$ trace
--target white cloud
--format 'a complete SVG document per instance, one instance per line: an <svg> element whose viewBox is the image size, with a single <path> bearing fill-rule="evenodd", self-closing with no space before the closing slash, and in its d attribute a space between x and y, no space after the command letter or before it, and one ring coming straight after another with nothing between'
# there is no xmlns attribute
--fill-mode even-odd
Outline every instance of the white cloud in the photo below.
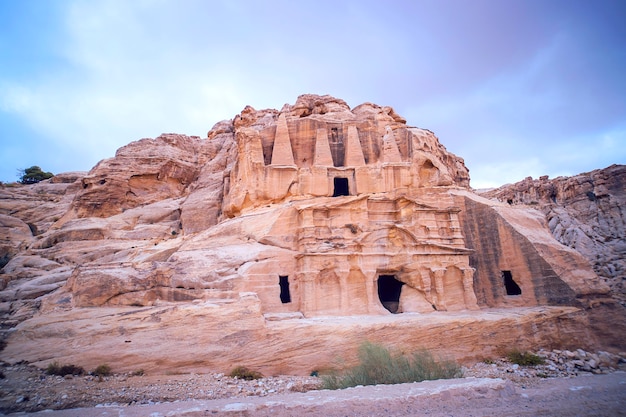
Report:
<svg viewBox="0 0 626 417"><path fill-rule="evenodd" d="M233 1L168 1L76 0L58 3L63 26L61 33L45 33L55 65L34 67L28 77L0 80L0 102L1 110L38 133L47 147L74 149L88 168L132 140L172 132L204 136L216 121L233 118L247 103L258 109L292 104L300 93L333 94L354 106L366 101L395 107L412 124L433 130L449 150L466 159L474 182L509 181L521 176L560 173L568 163L577 168L585 157L603 166L601 151L623 156L624 135L613 119L620 109L610 109L581 78L592 64L574 72L582 53L564 29L547 39L545 27L532 31L531 41L522 41L515 30L490 45L482 41L494 37L494 28L474 26L490 15L472 5L470 17L439 7L398 2L391 6L377 2L321 2L313 6L284 1L238 3ZM532 169L517 176L507 167ZM504 21L494 25L496 32L506 32ZM594 140L583 156L578 150ZM522 32L528 25L513 20ZM498 168L506 170L504 175L495 174ZM612 99L619 104L619 90ZM65 162L72 170L74 161Z"/></svg>
<svg viewBox="0 0 626 417"><path fill-rule="evenodd" d="M0 90L3 91L1 105L2 110L6 112L13 112L20 113L29 110L33 105L32 100L32 96L28 90L21 86L7 83L3 83Z"/></svg>
<svg viewBox="0 0 626 417"><path fill-rule="evenodd" d="M529 158L531 159L517 160L514 162L495 162L478 164L472 168L470 172L472 188L477 189L498 187L504 184L517 182L527 177L537 178L545 174L547 168L539 158Z"/></svg>
<svg viewBox="0 0 626 417"><path fill-rule="evenodd" d="M236 74L225 72L213 55L215 51L198 49L200 57L189 60L183 58L173 44L180 40L167 41L152 32L153 28L140 18L154 2L78 2L72 3L66 20L67 28L65 37L54 43L63 47L55 52L67 61L63 71L53 68L26 82L4 83L0 102L4 111L22 120L35 131L48 138L47 147L63 146L90 155L91 166L100 158L112 156L117 148L142 137L155 136L163 132L177 132L204 136L216 121L231 118L243 108L244 94L243 89L251 87L236 81ZM158 18L165 19L167 12Z"/></svg>
<svg viewBox="0 0 626 417"><path fill-rule="evenodd" d="M408 110L407 118L435 131L446 147L464 158L472 179L472 187L483 188L520 180L528 176L549 175L553 177L564 174L571 175L587 170L604 167L610 163L623 163L626 158L624 130L617 125L606 131L606 120L598 121L583 110L592 103L602 103L602 98L587 92L577 91L577 85L568 83L564 76L569 71L558 64L569 52L571 39L558 32L546 46L536 51L534 57L525 64L491 76L482 83L457 94L430 100Z"/></svg>

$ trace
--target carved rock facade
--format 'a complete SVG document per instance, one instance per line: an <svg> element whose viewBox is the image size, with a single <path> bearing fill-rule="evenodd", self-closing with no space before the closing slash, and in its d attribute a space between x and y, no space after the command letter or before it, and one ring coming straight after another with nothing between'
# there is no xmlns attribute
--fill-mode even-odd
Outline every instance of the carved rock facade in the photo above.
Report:
<svg viewBox="0 0 626 417"><path fill-rule="evenodd" d="M47 182L28 187L4 188L0 208L4 246L0 308L9 339L3 358L44 362L52 358L89 362L108 362L102 355L109 348L124 351L118 366L129 368L144 360L179 369L194 365L223 370L239 361L274 372L311 372L306 366L331 364L335 349L353 353L361 340L396 340L398 347L424 347L446 352L460 359L476 357L518 339L519 349L536 342L565 346L585 339L584 349L623 349L624 318L612 301L609 290L579 253L554 240L540 211L483 198L469 189L469 173L462 160L446 151L431 132L410 126L390 108L367 103L350 109L344 101L328 96L306 95L279 111L245 108L238 117L216 124L206 139L170 134L131 143L84 175L66 175L67 182ZM172 336L160 346L193 355L201 348L213 352L208 359L167 358L150 344L159 332ZM448 328L470 320L467 331L449 332L477 347L443 340ZM52 334L68 335L52 352L41 343ZM492 322L494 308L511 310ZM600 320L610 310L611 321ZM83 340L91 331L97 338Z"/></svg>

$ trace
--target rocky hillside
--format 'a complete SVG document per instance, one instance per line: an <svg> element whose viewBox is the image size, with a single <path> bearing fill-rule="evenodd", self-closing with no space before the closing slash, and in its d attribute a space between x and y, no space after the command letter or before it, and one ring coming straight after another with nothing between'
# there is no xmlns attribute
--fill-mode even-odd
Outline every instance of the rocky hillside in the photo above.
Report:
<svg viewBox="0 0 626 417"><path fill-rule="evenodd" d="M626 165L613 165L609 167L570 177L561 177L550 179L546 176L535 179L530 178L483 193L483 195L494 198L512 205L525 205L538 209L545 214L549 228L555 238L563 244L576 250L589 260L594 270L610 287L614 297L618 299L622 305L626 304Z"/></svg>
<svg viewBox="0 0 626 417"><path fill-rule="evenodd" d="M246 108L232 119L215 124L204 139L171 133L130 143L86 173L65 173L33 185L5 184L0 189L0 317L4 347L0 359L13 363L24 360L43 366L53 361L74 363L87 368L110 362L119 371L144 370L166 372L226 371L240 364L266 372L307 375L312 371L355 360L358 346L365 340L410 350L420 346L463 361L500 354L511 348L586 349L618 352L626 350L626 313L612 297L608 282L623 302L622 286L624 266L623 167L614 167L570 179L528 181L480 195L469 188L469 173L461 158L447 151L431 131L411 126L390 107L367 103L351 108L343 100L328 96L303 95L280 110Z"/></svg>

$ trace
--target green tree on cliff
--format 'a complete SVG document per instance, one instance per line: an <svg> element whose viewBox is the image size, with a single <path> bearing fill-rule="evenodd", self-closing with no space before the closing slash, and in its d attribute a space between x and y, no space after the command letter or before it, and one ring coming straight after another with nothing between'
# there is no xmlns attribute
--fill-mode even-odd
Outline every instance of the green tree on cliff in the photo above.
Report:
<svg viewBox="0 0 626 417"><path fill-rule="evenodd" d="M23 170L19 170L20 182L23 184L32 184L37 183L43 180L51 178L54 176L51 172L45 172L38 166L32 166Z"/></svg>

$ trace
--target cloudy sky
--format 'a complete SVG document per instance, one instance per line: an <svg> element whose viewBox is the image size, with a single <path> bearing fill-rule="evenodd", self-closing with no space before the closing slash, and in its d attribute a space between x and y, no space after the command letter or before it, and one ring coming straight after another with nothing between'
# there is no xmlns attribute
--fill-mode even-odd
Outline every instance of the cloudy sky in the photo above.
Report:
<svg viewBox="0 0 626 417"><path fill-rule="evenodd" d="M89 169L101 159L112 157L117 148L137 139L172 132L203 136L218 121L232 118L248 104L258 109L282 107L304 93L327 94L344 99L352 108L366 101L393 107L413 126L431 129L448 150L464 158L475 188L495 186L529 177L571 175L626 161L626 1L590 0L334 0L298 1L176 0L0 0L0 145L0 181L16 181L18 169L36 165L54 173Z"/></svg>

